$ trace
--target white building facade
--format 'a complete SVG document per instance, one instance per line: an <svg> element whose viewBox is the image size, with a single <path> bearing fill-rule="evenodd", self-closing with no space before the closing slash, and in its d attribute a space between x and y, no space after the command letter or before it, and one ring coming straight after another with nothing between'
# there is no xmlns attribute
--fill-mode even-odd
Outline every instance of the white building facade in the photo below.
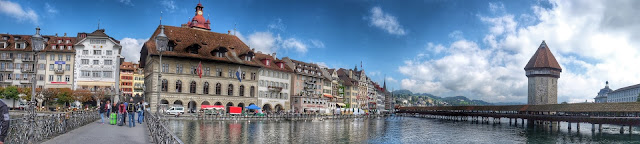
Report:
<svg viewBox="0 0 640 144"><path fill-rule="evenodd" d="M618 89L611 92L607 94L607 103L629 102L636 102L639 94L640 94L640 84L635 84L637 85L634 85Z"/></svg>
<svg viewBox="0 0 640 144"><path fill-rule="evenodd" d="M258 52L254 60L258 61L262 66L259 71L258 82L258 106L266 110L272 109L276 112L290 110L290 103L289 99L290 97L291 75L293 71L288 67L286 65L284 61L277 59L276 54L271 55L263 54Z"/></svg>
<svg viewBox="0 0 640 144"><path fill-rule="evenodd" d="M119 72L119 64L120 52L122 48L118 41L115 40L104 33L104 29L100 29L90 33L80 33L78 38L81 39L75 44L76 54L74 69L74 81L73 90L82 89L94 91L107 90L112 90L116 86Z"/></svg>

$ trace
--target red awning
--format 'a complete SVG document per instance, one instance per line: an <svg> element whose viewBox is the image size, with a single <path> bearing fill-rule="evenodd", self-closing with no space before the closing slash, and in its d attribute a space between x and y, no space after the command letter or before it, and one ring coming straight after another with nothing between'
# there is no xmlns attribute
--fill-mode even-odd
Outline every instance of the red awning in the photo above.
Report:
<svg viewBox="0 0 640 144"><path fill-rule="evenodd" d="M329 94L324 94L324 96L329 98L333 98L333 96Z"/></svg>
<svg viewBox="0 0 640 144"><path fill-rule="evenodd" d="M224 109L225 107L221 105L202 105L201 108L204 109Z"/></svg>

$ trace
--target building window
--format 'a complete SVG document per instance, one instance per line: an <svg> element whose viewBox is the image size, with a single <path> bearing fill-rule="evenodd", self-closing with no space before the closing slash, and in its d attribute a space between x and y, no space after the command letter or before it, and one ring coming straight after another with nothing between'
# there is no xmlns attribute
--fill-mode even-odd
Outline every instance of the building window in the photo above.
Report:
<svg viewBox="0 0 640 144"><path fill-rule="evenodd" d="M15 48L18 49L24 49L26 46L26 44L24 43L15 43Z"/></svg>
<svg viewBox="0 0 640 144"><path fill-rule="evenodd" d="M71 50L72 48L72 46L67 46L67 50Z"/></svg>
<svg viewBox="0 0 640 144"><path fill-rule="evenodd" d="M39 77L39 81L44 81L44 75L38 75ZM0 76L1 76L1 75L0 74ZM0 77L0 79L1 79L1 78Z"/></svg>
<svg viewBox="0 0 640 144"><path fill-rule="evenodd" d="M0 42L0 48L6 48L6 42Z"/></svg>
<svg viewBox="0 0 640 144"><path fill-rule="evenodd" d="M196 87L197 85L195 81L192 81L190 85L190 93L196 93Z"/></svg>
<svg viewBox="0 0 640 144"><path fill-rule="evenodd" d="M106 55L112 55L113 51L112 53L112 50L106 50Z"/></svg>
<svg viewBox="0 0 640 144"><path fill-rule="evenodd" d="M57 75L56 78L57 76L57 80L58 82L62 81L62 75Z"/></svg>
<svg viewBox="0 0 640 144"><path fill-rule="evenodd" d="M162 65L162 71L163 73L167 73L169 70L169 64L165 64L167 63L163 64Z"/></svg>
<svg viewBox="0 0 640 144"><path fill-rule="evenodd" d="M99 71L93 71L92 73L92 77L96 78L100 78L101 76L101 72Z"/></svg>
<svg viewBox="0 0 640 144"><path fill-rule="evenodd" d="M52 71L53 71L55 66L53 65L55 64L50 64L49 66L49 70Z"/></svg>
<svg viewBox="0 0 640 144"><path fill-rule="evenodd" d="M66 55L66 61L71 61L71 55Z"/></svg>
<svg viewBox="0 0 640 144"><path fill-rule="evenodd" d="M58 70L62 70L62 64L58 64Z"/></svg>
<svg viewBox="0 0 640 144"><path fill-rule="evenodd" d="M229 78L233 78L233 70L231 69L229 69L229 73L228 74Z"/></svg>
<svg viewBox="0 0 640 144"><path fill-rule="evenodd" d="M241 79L245 79L245 76L246 74L243 70L241 74Z"/></svg>
<svg viewBox="0 0 640 144"><path fill-rule="evenodd" d="M250 95L251 97L255 97L255 88L256 87L252 86L250 88Z"/></svg>
<svg viewBox="0 0 640 144"><path fill-rule="evenodd" d="M176 81L175 91L178 92L182 92L182 83L179 79L178 81Z"/></svg>
<svg viewBox="0 0 640 144"><path fill-rule="evenodd" d="M70 69L70 64L66 64L65 66L65 70L69 71Z"/></svg>
<svg viewBox="0 0 640 144"><path fill-rule="evenodd" d="M244 96L244 87L242 84L239 88L239 96Z"/></svg>
<svg viewBox="0 0 640 144"><path fill-rule="evenodd" d="M87 59L82 59L81 62L83 64L87 64L88 65L89 64L89 60Z"/></svg>
<svg viewBox="0 0 640 144"><path fill-rule="evenodd" d="M89 53L89 51L87 50L83 50L82 53L84 55L88 55Z"/></svg>
<svg viewBox="0 0 640 144"><path fill-rule="evenodd" d="M112 71L104 71L103 73L103 77L106 78L112 78L113 76L113 75Z"/></svg>
<svg viewBox="0 0 640 144"><path fill-rule="evenodd" d="M251 80L256 80L257 73L256 75L256 73L251 73Z"/></svg>
<svg viewBox="0 0 640 144"><path fill-rule="evenodd" d="M50 56L50 60L53 61L55 61L55 54L51 54Z"/></svg>
<svg viewBox="0 0 640 144"><path fill-rule="evenodd" d="M90 71L81 71L81 76L84 77L90 77Z"/></svg>
<svg viewBox="0 0 640 144"><path fill-rule="evenodd" d="M65 80L66 82L70 82L70 76L69 75L65 75Z"/></svg>
<svg viewBox="0 0 640 144"><path fill-rule="evenodd" d="M228 86L228 93L226 93L230 96L234 95L233 94L233 86L234 85L230 84Z"/></svg>
<svg viewBox="0 0 640 144"><path fill-rule="evenodd" d="M64 46L60 45L59 48L60 50L64 50Z"/></svg>
<svg viewBox="0 0 640 144"><path fill-rule="evenodd" d="M95 65L99 65L99 60L93 60L93 64Z"/></svg>
<svg viewBox="0 0 640 144"><path fill-rule="evenodd" d="M94 53L92 54L97 55L102 55L101 52L101 50L94 50Z"/></svg>
<svg viewBox="0 0 640 144"><path fill-rule="evenodd" d="M161 91L166 92L167 92L168 88L168 81L165 79L162 80Z"/></svg>
<svg viewBox="0 0 640 144"><path fill-rule="evenodd" d="M220 68L216 68L216 76L221 77L222 77L222 69Z"/></svg>
<svg viewBox="0 0 640 144"><path fill-rule="evenodd" d="M176 74L182 74L182 72L183 68L182 70L183 66L181 64L177 64L176 67Z"/></svg>
<svg viewBox="0 0 640 144"><path fill-rule="evenodd" d="M215 93L217 95L221 95L221 84L219 83L217 83L215 89L216 90Z"/></svg>
<svg viewBox="0 0 640 144"><path fill-rule="evenodd" d="M204 75L206 76L210 76L210 68L208 67L206 68L204 68Z"/></svg>
<svg viewBox="0 0 640 144"><path fill-rule="evenodd" d="M54 78L53 75L49 75L49 81L53 81Z"/></svg>
<svg viewBox="0 0 640 144"><path fill-rule="evenodd" d="M39 57L40 55L40 60L46 60L46 54L40 54Z"/></svg>
<svg viewBox="0 0 640 144"><path fill-rule="evenodd" d="M112 65L112 60L105 60L104 64L105 63L104 65Z"/></svg>
<svg viewBox="0 0 640 144"><path fill-rule="evenodd" d="M203 94L209 94L209 84L210 83L206 82L204 84L203 90Z"/></svg>

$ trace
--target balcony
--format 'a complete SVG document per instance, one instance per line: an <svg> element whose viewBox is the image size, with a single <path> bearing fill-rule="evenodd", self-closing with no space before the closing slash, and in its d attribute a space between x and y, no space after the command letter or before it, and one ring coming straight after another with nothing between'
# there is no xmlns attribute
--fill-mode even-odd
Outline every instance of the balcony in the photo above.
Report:
<svg viewBox="0 0 640 144"><path fill-rule="evenodd" d="M8 69L2 68L1 70L0 68L0 72L11 72L14 70L12 69Z"/></svg>
<svg viewBox="0 0 640 144"><path fill-rule="evenodd" d="M64 70L62 69L57 69L53 71L56 73L54 74L63 74L64 72Z"/></svg>
<svg viewBox="0 0 640 144"><path fill-rule="evenodd" d="M138 85L133 87L136 89L143 89L145 87L143 86Z"/></svg>
<svg viewBox="0 0 640 144"><path fill-rule="evenodd" d="M13 58L7 57L0 57L0 61L13 61Z"/></svg>
<svg viewBox="0 0 640 144"><path fill-rule="evenodd" d="M21 72L24 73L32 73L35 71L32 69L21 69Z"/></svg>
<svg viewBox="0 0 640 144"><path fill-rule="evenodd" d="M317 82L314 80L305 80L305 83L310 84L314 84Z"/></svg>
<svg viewBox="0 0 640 144"><path fill-rule="evenodd" d="M272 86L268 86L268 90L274 92L281 92L283 88L281 87Z"/></svg>
<svg viewBox="0 0 640 144"><path fill-rule="evenodd" d="M22 79L24 80L20 80L20 83L25 84L30 84L33 82L30 80L26 80Z"/></svg>
<svg viewBox="0 0 640 144"><path fill-rule="evenodd" d="M24 59L20 59L24 62L33 62L34 60L35 59L27 58L28 59L22 58Z"/></svg>

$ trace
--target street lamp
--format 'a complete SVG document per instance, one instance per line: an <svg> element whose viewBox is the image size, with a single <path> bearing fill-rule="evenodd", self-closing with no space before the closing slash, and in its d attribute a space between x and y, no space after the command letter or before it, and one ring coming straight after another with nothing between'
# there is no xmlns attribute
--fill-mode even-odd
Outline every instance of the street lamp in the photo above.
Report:
<svg viewBox="0 0 640 144"><path fill-rule="evenodd" d="M25 122L28 120L29 124L28 141L33 141L34 139L35 121L37 115L35 110L36 102L35 102L37 79L36 79L38 64L38 52L39 52L44 49L44 39L39 33L41 28L37 27L36 30L36 34L31 37L31 41L32 51L34 52L34 56L35 62L33 67L34 75L32 78L31 99L28 103L28 114L26 115Z"/></svg>
<svg viewBox="0 0 640 144"><path fill-rule="evenodd" d="M159 55L158 80L157 96L156 107L156 113L159 114L160 109L159 105L160 101L160 94L162 86L162 78L161 72L162 74L162 52L166 50L168 46L168 41L169 41L167 37L164 33L164 27L165 26L161 25L161 30L159 34L155 37L156 50L158 51Z"/></svg>

